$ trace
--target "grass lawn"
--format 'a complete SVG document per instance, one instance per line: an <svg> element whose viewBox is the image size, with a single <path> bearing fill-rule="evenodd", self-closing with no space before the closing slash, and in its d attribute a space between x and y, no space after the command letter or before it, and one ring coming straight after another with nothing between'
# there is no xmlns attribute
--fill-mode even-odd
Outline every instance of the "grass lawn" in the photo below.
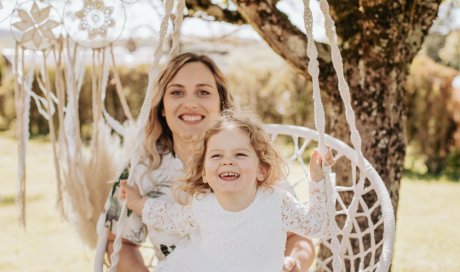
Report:
<svg viewBox="0 0 460 272"><path fill-rule="evenodd" d="M50 145L39 141L32 141L28 147L27 170L27 227L24 231L19 225L17 218L18 213L14 201L16 189L17 146L13 139L0 136L0 175L5 186L0 192L0 271L69 271L93 271L94 251L85 247L70 224L62 220L55 206L56 186ZM393 271L460 271L460 232L457 228L460 224L460 183L410 180L404 179L402 183L399 206Z"/></svg>

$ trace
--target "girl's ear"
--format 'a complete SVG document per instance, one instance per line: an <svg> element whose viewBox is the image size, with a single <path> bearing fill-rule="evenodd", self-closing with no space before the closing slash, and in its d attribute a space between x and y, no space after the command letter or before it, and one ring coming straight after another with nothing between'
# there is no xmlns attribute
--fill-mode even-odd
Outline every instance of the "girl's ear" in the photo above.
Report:
<svg viewBox="0 0 460 272"><path fill-rule="evenodd" d="M260 181L264 181L267 177L267 168L261 165L259 165L259 169L257 175L257 180Z"/></svg>

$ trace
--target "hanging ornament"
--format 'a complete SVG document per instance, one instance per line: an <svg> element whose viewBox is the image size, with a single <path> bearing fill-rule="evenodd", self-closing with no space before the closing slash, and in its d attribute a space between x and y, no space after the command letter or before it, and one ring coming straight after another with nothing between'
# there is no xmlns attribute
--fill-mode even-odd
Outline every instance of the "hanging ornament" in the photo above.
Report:
<svg viewBox="0 0 460 272"><path fill-rule="evenodd" d="M123 2L129 4L133 4L139 1L140 0L120 0Z"/></svg>
<svg viewBox="0 0 460 272"><path fill-rule="evenodd" d="M108 0L86 0L82 2L72 1L67 2L64 9L64 26L67 32L74 41L86 47L97 48L104 47L112 43L119 38L125 24L125 10L123 5L120 1Z"/></svg>
<svg viewBox="0 0 460 272"><path fill-rule="evenodd" d="M0 22L1 22L7 19L11 14L13 10L16 5L16 0L10 0L6 1L4 0L0 0Z"/></svg>
<svg viewBox="0 0 460 272"><path fill-rule="evenodd" d="M39 1L25 1L20 4L14 9L11 20L11 33L20 46L30 49L44 49L49 47L55 43L62 30L61 20L58 11L52 6L47 3Z"/></svg>

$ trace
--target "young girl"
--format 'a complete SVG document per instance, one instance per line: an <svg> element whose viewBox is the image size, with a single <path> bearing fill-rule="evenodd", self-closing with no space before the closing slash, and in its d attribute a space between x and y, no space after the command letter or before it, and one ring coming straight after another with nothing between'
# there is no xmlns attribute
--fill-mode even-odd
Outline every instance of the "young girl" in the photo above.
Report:
<svg viewBox="0 0 460 272"><path fill-rule="evenodd" d="M273 186L284 179L286 173L283 161L273 146L268 135L264 131L260 123L248 117L227 115L218 119L216 123L207 130L200 150L192 159L187 169L187 177L185 182L180 182L181 200L184 205L153 198L143 198L136 188L128 187L125 181L121 184L120 198L127 200L128 208L141 215L144 223L160 230L173 231L183 234L191 234L192 239L180 245L163 261L159 263L155 271L249 271L278 272L282 271L286 233L293 232L306 237L319 237L327 235L328 223L325 208L326 201L321 166L322 160L317 151L313 152L310 162L311 176L309 206L305 207L288 193ZM332 157L329 151L327 159L331 163Z"/></svg>

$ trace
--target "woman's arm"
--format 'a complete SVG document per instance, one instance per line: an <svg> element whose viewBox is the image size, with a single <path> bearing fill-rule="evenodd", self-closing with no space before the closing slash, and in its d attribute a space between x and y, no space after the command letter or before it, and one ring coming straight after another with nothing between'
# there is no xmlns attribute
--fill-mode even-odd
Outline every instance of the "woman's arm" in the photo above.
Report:
<svg viewBox="0 0 460 272"><path fill-rule="evenodd" d="M117 272L148 272L148 270L144 263L143 258L139 250L139 246L125 239L122 239L123 243L122 247L119 253L119 260L117 268ZM106 250L110 261L110 257L113 251L113 247L115 236L114 234L107 230L108 232L108 238Z"/></svg>
<svg viewBox="0 0 460 272"><path fill-rule="evenodd" d="M294 233L288 233L286 244L285 255L285 263L283 268L283 272L305 272L309 269L313 262L315 258L315 251L313 242L309 239L298 235Z"/></svg>

